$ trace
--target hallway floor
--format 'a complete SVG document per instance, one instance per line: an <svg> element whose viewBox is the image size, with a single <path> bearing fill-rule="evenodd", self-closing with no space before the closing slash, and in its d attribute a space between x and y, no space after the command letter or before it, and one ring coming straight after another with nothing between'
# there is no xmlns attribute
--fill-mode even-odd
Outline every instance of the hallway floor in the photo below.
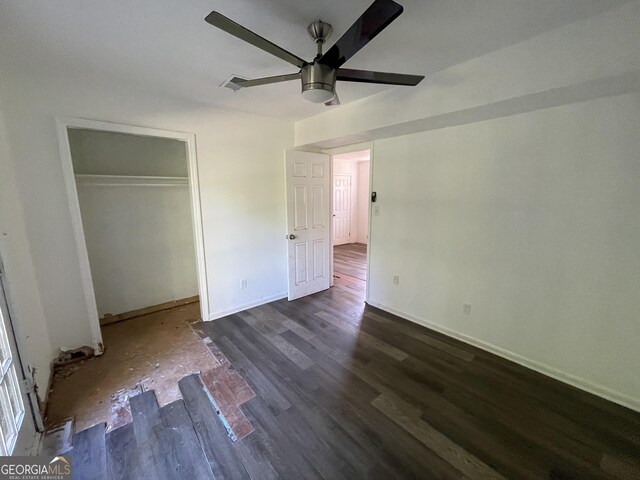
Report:
<svg viewBox="0 0 640 480"><path fill-rule="evenodd" d="M352 243L334 246L334 285L339 286L362 293L366 292L367 245L359 243Z"/></svg>

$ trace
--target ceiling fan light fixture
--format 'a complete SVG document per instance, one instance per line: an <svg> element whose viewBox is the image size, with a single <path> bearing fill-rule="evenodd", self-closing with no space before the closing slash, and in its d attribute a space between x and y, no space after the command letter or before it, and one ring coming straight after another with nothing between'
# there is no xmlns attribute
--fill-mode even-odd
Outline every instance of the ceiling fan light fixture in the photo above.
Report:
<svg viewBox="0 0 640 480"><path fill-rule="evenodd" d="M335 90L329 85L319 84L315 84L317 85L302 91L302 95L304 99L313 103L325 103L331 101L335 96Z"/></svg>

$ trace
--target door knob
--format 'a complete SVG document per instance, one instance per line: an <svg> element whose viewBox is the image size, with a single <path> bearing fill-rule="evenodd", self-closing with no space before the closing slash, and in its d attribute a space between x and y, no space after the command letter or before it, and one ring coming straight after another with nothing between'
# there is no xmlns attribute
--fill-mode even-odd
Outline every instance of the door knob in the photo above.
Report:
<svg viewBox="0 0 640 480"><path fill-rule="evenodd" d="M291 235L288 235L288 238L291 240L295 239L297 237L293 234L289 234Z"/></svg>

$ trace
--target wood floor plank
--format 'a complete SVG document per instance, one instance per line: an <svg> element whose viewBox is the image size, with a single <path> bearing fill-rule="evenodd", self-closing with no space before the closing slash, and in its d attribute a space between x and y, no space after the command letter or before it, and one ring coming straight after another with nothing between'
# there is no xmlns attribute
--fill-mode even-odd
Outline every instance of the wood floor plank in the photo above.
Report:
<svg viewBox="0 0 640 480"><path fill-rule="evenodd" d="M198 439L189 415L182 400L177 400L161 408L160 413L162 424L161 434L163 451L166 464L170 466L170 472L166 472L165 478L183 479L188 478L207 480L213 480L215 477L204 453L202 445Z"/></svg>
<svg viewBox="0 0 640 480"><path fill-rule="evenodd" d="M171 468L167 461L162 445L163 441L161 432L162 428L162 422L159 411L159 406L154 391L146 391L129 399L133 422L133 429L136 442L136 459L135 464L136 474L143 472L151 477L172 479Z"/></svg>
<svg viewBox="0 0 640 480"><path fill-rule="evenodd" d="M137 448L132 422L109 432L106 436L106 450L108 477L111 480L132 480L136 478L134 473L138 470L135 464L137 457Z"/></svg>
<svg viewBox="0 0 640 480"><path fill-rule="evenodd" d="M107 480L107 474L105 436L106 423L101 423L74 435L73 444L73 449L71 450L72 468L73 477L85 480Z"/></svg>
<svg viewBox="0 0 640 480"><path fill-rule="evenodd" d="M132 397L129 400L132 415L134 432L136 439L140 442L145 441L152 433L155 426L161 424L161 419L159 415L159 407L155 393L151 390Z"/></svg>

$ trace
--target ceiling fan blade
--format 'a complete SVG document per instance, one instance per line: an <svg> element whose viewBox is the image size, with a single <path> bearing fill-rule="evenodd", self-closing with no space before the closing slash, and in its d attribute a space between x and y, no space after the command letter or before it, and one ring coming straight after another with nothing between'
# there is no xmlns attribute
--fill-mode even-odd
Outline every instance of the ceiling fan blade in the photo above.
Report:
<svg viewBox="0 0 640 480"><path fill-rule="evenodd" d="M261 78L257 79L253 79L238 81L233 82L234 84L244 88L281 82L293 80L301 78L301 73L296 73L292 74L280 75L274 76Z"/></svg>
<svg viewBox="0 0 640 480"><path fill-rule="evenodd" d="M333 106L340 105L340 101L337 93L336 91L334 98L324 104L326 106Z"/></svg>
<svg viewBox="0 0 640 480"><path fill-rule="evenodd" d="M340 68L337 73L337 80L364 83L371 83L393 85L415 86L420 83L425 77L420 75L412 75L395 73L379 72L363 70L344 69Z"/></svg>
<svg viewBox="0 0 640 480"><path fill-rule="evenodd" d="M234 36L259 48L267 52L300 68L307 64L307 62L295 55L287 51L275 44L256 34L230 19L213 10L205 19L206 22Z"/></svg>
<svg viewBox="0 0 640 480"><path fill-rule="evenodd" d="M362 15L343 35L318 61L318 62L336 69L340 67L385 28L402 13L403 7L392 0L375 0L373 3Z"/></svg>

